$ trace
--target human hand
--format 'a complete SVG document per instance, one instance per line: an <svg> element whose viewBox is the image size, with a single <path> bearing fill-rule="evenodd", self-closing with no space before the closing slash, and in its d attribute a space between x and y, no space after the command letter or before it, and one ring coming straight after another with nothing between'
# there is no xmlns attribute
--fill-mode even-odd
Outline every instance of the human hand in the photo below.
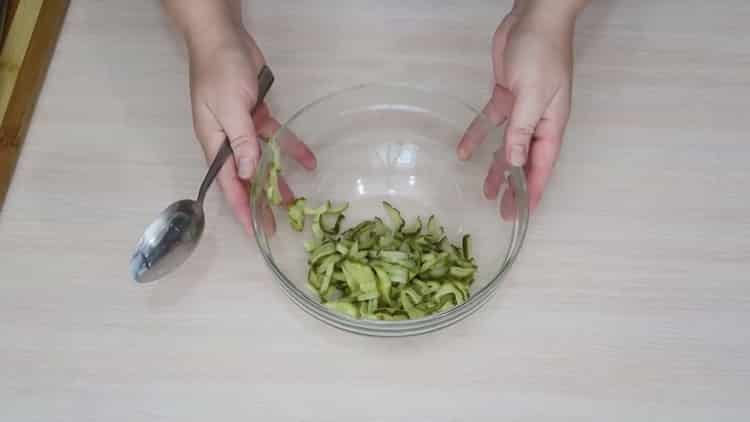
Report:
<svg viewBox="0 0 750 422"><path fill-rule="evenodd" d="M496 199L504 180L504 175L509 165L523 166L527 177L530 207L532 211L537 207L559 154L561 143L570 112L573 58L572 53L572 42L575 13L566 14L562 11L550 14L550 10L539 10L533 2L518 2L510 14L503 19L494 36L493 43L493 62L495 82L491 98L483 110L484 115L496 126L508 121L506 128L504 149L497 151L484 183L484 194L489 199ZM475 120L468 129L458 146L457 152L461 159L469 159L476 148L487 136L479 120ZM507 189L501 201L501 215L507 219L513 217L515 208L512 189Z"/></svg>
<svg viewBox="0 0 750 422"><path fill-rule="evenodd" d="M250 111L255 105L258 93L257 74L266 61L252 37L242 27L229 27L219 36L213 36L209 40L191 39L187 42L190 58L190 81L193 116L195 131L208 161L213 160L225 139L229 138L234 154L234 160L227 161L217 176L219 184L236 217L248 233L252 232L251 211L249 205L247 183L254 173L260 157L260 148L257 137L269 138L279 129L280 124L271 114L265 102L257 108L254 115L250 116ZM293 135L279 138L279 147L306 168L312 170L316 165L315 157L308 147ZM279 186L283 202L290 202L294 196L284 180L280 177Z"/></svg>

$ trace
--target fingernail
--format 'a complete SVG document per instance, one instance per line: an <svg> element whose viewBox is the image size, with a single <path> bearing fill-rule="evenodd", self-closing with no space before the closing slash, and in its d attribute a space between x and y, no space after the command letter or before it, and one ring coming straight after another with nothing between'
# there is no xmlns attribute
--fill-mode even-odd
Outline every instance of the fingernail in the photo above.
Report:
<svg viewBox="0 0 750 422"><path fill-rule="evenodd" d="M510 163L514 166L524 166L526 159L526 149L525 145L521 144L516 144L511 147L510 156Z"/></svg>
<svg viewBox="0 0 750 422"><path fill-rule="evenodd" d="M314 170L317 166L317 159L315 155L313 155L310 160L309 164L309 168L310 170Z"/></svg>
<svg viewBox="0 0 750 422"><path fill-rule="evenodd" d="M251 177L252 169L252 161L248 158L241 158L239 161L238 176L243 179L248 179Z"/></svg>

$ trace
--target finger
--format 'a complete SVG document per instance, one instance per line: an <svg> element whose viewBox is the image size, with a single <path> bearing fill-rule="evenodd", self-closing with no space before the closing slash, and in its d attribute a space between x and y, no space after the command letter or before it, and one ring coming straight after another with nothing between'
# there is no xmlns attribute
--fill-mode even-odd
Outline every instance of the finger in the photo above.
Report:
<svg viewBox="0 0 750 422"><path fill-rule="evenodd" d="M249 180L252 176L256 168L260 153L253 122L249 110L250 107L241 99L229 99L225 106L220 108L219 112L216 116L232 146L237 170L237 175L242 179Z"/></svg>
<svg viewBox="0 0 750 422"><path fill-rule="evenodd" d="M236 174L235 162L231 161L227 162L220 171L217 177L219 185L222 190L227 201L234 214L245 230L249 234L253 233L251 213L247 186L247 182L239 179Z"/></svg>
<svg viewBox="0 0 750 422"><path fill-rule="evenodd" d="M508 188L504 191L500 206L500 212L502 219L506 220L506 221L514 219L516 217L517 211L515 200L515 193L510 185L508 185Z"/></svg>
<svg viewBox="0 0 750 422"><path fill-rule="evenodd" d="M248 198L247 182L238 179L235 162L228 159L217 175L218 183L229 205L237 219L248 234L253 234L252 221ZM203 106L196 106L194 110L194 118L196 133L201 141L201 145L208 162L212 161L223 144L226 134L209 109Z"/></svg>
<svg viewBox="0 0 750 422"><path fill-rule="evenodd" d="M549 103L543 97L533 90L525 89L519 90L515 98L505 136L506 144L506 153L508 161L514 166L522 166L526 163L530 144L537 125Z"/></svg>
<svg viewBox="0 0 750 422"><path fill-rule="evenodd" d="M505 181L505 172L508 168L508 164L501 149L495 153L495 157L488 171L488 173L485 179L484 188L484 193L486 198L492 200L496 199L501 187Z"/></svg>
<svg viewBox="0 0 750 422"><path fill-rule="evenodd" d="M262 208L260 219L265 234L269 236L274 234L276 230L276 224L272 209L268 203L264 201Z"/></svg>
<svg viewBox="0 0 750 422"><path fill-rule="evenodd" d="M512 96L510 92L499 85L495 85L491 98L482 110L482 116L478 116L473 120L460 141L457 148L457 155L462 160L468 160L471 156L474 150L485 140L492 125L497 126L503 123L506 119L512 103Z"/></svg>
<svg viewBox="0 0 750 422"><path fill-rule="evenodd" d="M280 149L286 154L290 156L308 170L315 170L317 163L316 158L314 154L305 143L300 140L291 130L284 130L278 140ZM270 138L280 129L281 125L276 119L272 117L266 104L264 103L258 109L255 116L255 121L258 133L265 138Z"/></svg>
<svg viewBox="0 0 750 422"><path fill-rule="evenodd" d="M278 181L278 185L280 193L281 199L281 204L286 207L292 205L295 198L293 192L283 176L279 176Z"/></svg>
<svg viewBox="0 0 750 422"><path fill-rule="evenodd" d="M534 211L540 202L543 192L553 171L554 165L558 158L562 140L563 130L563 125L553 120L546 119L541 121L537 128L537 137L532 146L527 167L530 211Z"/></svg>
<svg viewBox="0 0 750 422"><path fill-rule="evenodd" d="M504 53L510 31L518 20L520 12L515 4L512 11L501 22L493 36L492 44L493 58L493 68L496 81L502 81L506 80L504 73Z"/></svg>

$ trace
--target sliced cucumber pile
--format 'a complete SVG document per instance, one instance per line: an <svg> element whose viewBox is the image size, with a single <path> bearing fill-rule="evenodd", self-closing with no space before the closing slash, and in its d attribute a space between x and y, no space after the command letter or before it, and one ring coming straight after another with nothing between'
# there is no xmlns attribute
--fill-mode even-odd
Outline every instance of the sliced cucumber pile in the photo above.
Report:
<svg viewBox="0 0 750 422"><path fill-rule="evenodd" d="M424 222L420 216L408 224L400 211L387 202L383 204L388 223L378 217L363 221L342 232L342 226L348 204L335 205L329 201L313 209L305 198L297 198L287 211L292 230L303 232L309 219L312 239L305 241L304 246L308 254L307 286L330 309L358 319L401 320L422 318L451 308L467 301L477 268L472 252L470 235L464 235L459 246L450 242L443 227L433 214ZM266 191L267 197L272 204L278 205L281 201L277 180L281 170L278 145L271 139L273 156Z"/></svg>
<svg viewBox="0 0 750 422"><path fill-rule="evenodd" d="M312 224L312 240L305 242L308 257L307 285L327 307L355 318L386 320L399 320L420 318L449 309L468 300L469 292L477 268L471 253L471 239L469 235L462 236L461 248L451 243L445 235L445 231L434 215L430 217L425 228L420 217L408 226L399 211L387 202L382 202L390 224L378 217L364 221L342 232L340 230L347 204L335 207L329 202L318 208L305 208L305 198L299 198L288 210L291 227L300 232L304 227L306 217L310 217Z"/></svg>

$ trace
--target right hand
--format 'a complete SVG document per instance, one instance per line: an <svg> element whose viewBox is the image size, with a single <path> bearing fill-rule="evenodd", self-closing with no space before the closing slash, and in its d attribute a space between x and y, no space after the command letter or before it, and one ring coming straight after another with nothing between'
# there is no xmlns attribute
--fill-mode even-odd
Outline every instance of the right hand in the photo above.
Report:
<svg viewBox="0 0 750 422"><path fill-rule="evenodd" d="M503 19L493 38L493 61L495 84L492 95L482 113L496 126L508 121L505 131L505 147L497 152L485 180L484 192L487 199L495 199L504 181L504 174L509 165L523 167L527 176L530 211L534 211L538 206L559 154L565 128L570 114L573 58L572 51L573 33L577 11L585 2L545 1L517 1L511 13ZM486 137L486 129L477 120L470 126L459 145L458 154L461 159L468 159L476 148ZM507 219L514 217L515 208L512 190L506 190L501 201L501 215Z"/></svg>
<svg viewBox="0 0 750 422"><path fill-rule="evenodd" d="M217 176L219 184L236 217L248 233L252 233L252 222L249 204L247 184L255 172L260 156L258 137L269 138L279 129L280 124L271 114L266 104L261 104L252 118L249 112L255 105L258 94L257 76L265 61L264 57L253 39L243 27L228 28L218 37L212 37L208 40L193 39L188 42L190 61L190 83L194 128L207 160L212 161L226 138L230 140L234 154L234 160L228 160ZM311 170L316 166L316 158L307 146L294 136L285 136L280 141L281 150L290 155L304 167ZM293 196L286 183L280 180L280 187L283 199L288 202Z"/></svg>

